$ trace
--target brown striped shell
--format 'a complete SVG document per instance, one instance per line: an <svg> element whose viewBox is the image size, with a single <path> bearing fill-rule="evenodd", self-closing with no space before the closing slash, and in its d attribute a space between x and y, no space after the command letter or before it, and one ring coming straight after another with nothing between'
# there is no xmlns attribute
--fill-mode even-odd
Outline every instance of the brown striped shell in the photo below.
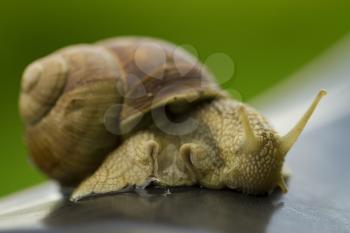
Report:
<svg viewBox="0 0 350 233"><path fill-rule="evenodd" d="M49 176L66 185L75 185L95 170L101 163L108 153L117 147L121 140L121 136L112 132L127 132L147 113L153 109L172 104L181 103L185 100L193 103L198 100L215 97L221 93L211 76L193 56L171 44L156 39L127 37L106 40L90 45L77 45L64 48L34 62L27 67L23 75L19 105L21 116L25 125L26 141L30 156L35 164ZM114 106L120 106L115 108L112 120L115 124L116 129L112 130L106 127L106 113Z"/></svg>

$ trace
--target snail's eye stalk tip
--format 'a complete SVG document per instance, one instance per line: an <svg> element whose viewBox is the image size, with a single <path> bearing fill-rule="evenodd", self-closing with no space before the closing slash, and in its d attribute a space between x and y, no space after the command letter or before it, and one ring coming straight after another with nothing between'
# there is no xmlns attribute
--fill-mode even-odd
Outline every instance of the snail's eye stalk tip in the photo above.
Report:
<svg viewBox="0 0 350 233"><path fill-rule="evenodd" d="M321 89L318 94L320 97L326 96L328 94L326 90L322 89Z"/></svg>
<svg viewBox="0 0 350 233"><path fill-rule="evenodd" d="M310 106L299 121L286 135L281 138L281 150L284 157L297 140L301 133L305 127L311 116L315 110L323 96L327 95L326 91L322 89L323 90L320 90Z"/></svg>

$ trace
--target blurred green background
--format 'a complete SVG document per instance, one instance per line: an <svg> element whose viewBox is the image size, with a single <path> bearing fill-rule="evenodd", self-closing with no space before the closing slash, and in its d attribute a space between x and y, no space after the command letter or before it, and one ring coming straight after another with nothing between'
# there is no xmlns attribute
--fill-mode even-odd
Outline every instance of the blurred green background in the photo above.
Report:
<svg viewBox="0 0 350 233"><path fill-rule="evenodd" d="M231 56L235 63L236 71L234 78L224 85L228 89L239 91L245 101L285 78L315 57L350 31L350 1L301 1L297 0L277 1L230 1L178 0L174 1L154 0L129 0L125 1L107 0L94 1L82 0L51 1L1 0L0 5L0 61L1 75L0 156L0 196L25 188L46 179L28 163L23 142L22 128L17 109L18 96L21 73L28 63L61 47L76 43L91 42L108 37L123 35L145 35L159 37L180 44L190 44L196 49L201 60L214 53L221 52ZM225 67L213 64L212 71L220 75Z"/></svg>

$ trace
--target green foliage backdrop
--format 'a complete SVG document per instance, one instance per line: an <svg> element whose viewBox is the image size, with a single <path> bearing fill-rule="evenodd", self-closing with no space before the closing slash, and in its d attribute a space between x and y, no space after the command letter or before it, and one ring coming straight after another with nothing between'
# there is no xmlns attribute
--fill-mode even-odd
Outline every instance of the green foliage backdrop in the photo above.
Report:
<svg viewBox="0 0 350 233"><path fill-rule="evenodd" d="M111 0L62 0L58 1L36 0L1 0L0 5L0 63L1 77L0 154L0 196L32 185L46 179L30 165L27 158L23 140L22 128L17 109L18 94L21 74L26 65L35 59L45 55L61 47L75 43L92 42L103 38L121 35L143 35L159 37L181 44L189 44L195 47L202 61L212 53L222 52L233 58L236 68L235 76L224 86L239 91L246 100L258 94L267 88L285 78L350 31L350 1L335 0L331 1L272 0L266 1L235 1L175 0L171 1L157 0L127 0L123 1ZM213 66L214 73L220 74L225 67Z"/></svg>

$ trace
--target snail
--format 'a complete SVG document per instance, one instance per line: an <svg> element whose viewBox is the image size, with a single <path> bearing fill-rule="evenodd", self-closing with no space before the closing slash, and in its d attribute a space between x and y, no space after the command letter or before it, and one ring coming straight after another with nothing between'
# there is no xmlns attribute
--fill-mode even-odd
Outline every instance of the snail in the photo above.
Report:
<svg viewBox="0 0 350 233"><path fill-rule="evenodd" d="M143 188L152 183L162 186L178 186L199 185L207 188L218 189L226 187L248 194L258 195L272 192L277 187L287 193L282 169L285 156L298 138L322 97L327 93L322 89L306 112L292 130L284 136L280 136L270 125L264 116L248 105L233 99L219 86L209 71L189 53L168 42L157 39L140 37L121 37L101 41L96 43L68 46L30 64L23 73L19 103L20 114L24 123L26 143L30 157L34 164L48 176L58 181L61 185L75 188L70 197L72 201L76 201L101 194L112 193L135 187Z"/></svg>

